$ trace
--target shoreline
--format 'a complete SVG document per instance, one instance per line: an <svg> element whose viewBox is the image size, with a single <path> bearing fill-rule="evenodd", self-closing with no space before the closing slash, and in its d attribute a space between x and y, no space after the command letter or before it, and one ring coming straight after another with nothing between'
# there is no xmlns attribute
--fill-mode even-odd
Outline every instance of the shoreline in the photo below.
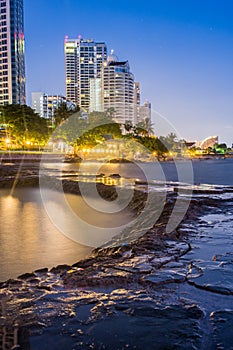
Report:
<svg viewBox="0 0 233 350"><path fill-rule="evenodd" d="M35 350L44 348L44 343L51 343L50 348L63 349L121 349L166 349L172 344L175 349L214 349L214 336L207 348L204 341L209 330L202 330L206 317L201 307L189 300L182 299L176 290L190 283L181 260L192 250L189 240L190 233L184 223L198 221L200 214L207 213L215 207L217 199L209 198L208 191L200 190L203 196L199 199L194 197L184 220L173 233L166 234L165 229L168 218L176 200L177 192L169 194L163 213L155 226L135 241L130 243L110 248L98 248L93 251L89 258L79 261L71 266L61 265L48 270L47 268L24 274L15 279L0 283L0 338L1 336L1 327L7 327L8 331L17 333L20 349L27 349L30 345ZM30 169L30 175L26 170L18 181L18 186L38 185L37 169ZM136 192L132 209L140 212L143 208L142 202L146 200L145 190ZM103 196L111 200L115 198L115 187L97 184ZM62 185L65 190L78 194L78 184L66 179ZM0 187L11 186L13 179L0 181ZM150 329L149 338L145 339L139 337L135 338L132 334L147 334ZM52 184L56 190L57 182L52 180ZM180 342L180 329L182 329L182 342ZM6 172L0 176L1 180L6 176ZM122 330L122 322L126 326Z"/></svg>
<svg viewBox="0 0 233 350"><path fill-rule="evenodd" d="M229 159L233 158L233 154L227 154L223 155L219 154L215 155L211 155L205 154L207 155L187 156L167 157L164 159L156 159L158 158L150 159L105 159L100 159L84 158L83 161L86 162L100 162L114 164L125 164L134 162L143 163L164 162L189 161L219 160ZM0 163L7 163L8 161L17 162L31 162L36 163L41 161L51 163L58 162L62 162L65 158L65 153L54 153L41 151L41 152L20 151L14 152L9 151L7 152L0 152ZM74 164L75 162L70 162Z"/></svg>

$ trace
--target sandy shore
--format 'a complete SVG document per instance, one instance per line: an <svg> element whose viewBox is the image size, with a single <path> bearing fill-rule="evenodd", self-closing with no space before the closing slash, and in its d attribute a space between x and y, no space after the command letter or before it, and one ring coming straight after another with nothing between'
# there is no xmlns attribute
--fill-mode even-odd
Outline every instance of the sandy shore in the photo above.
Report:
<svg viewBox="0 0 233 350"><path fill-rule="evenodd" d="M7 344L9 349L15 345L20 349L143 349L221 349L230 349L231 344L227 337L227 330L233 323L233 311L225 313L224 308L211 314L207 306L203 307L209 295L205 287L197 303L197 289L193 280L201 272L191 268L190 261L184 259L192 250L189 237L190 233L186 223L198 222L200 214L214 212L217 203L219 207L224 203L208 194L208 190L204 192L200 188L200 197L192 200L189 210L180 226L168 235L165 230L168 219L176 201L177 190L168 194L165 207L158 221L143 236L128 244L107 248L96 249L89 258L78 262L72 266L64 265L55 267L48 272L47 268L22 275L15 279L0 283L0 342ZM25 164L19 168L19 164L3 165L0 170L0 188L13 186L38 186L38 165ZM144 187L143 191L135 190L130 206L137 216L143 210L147 195ZM116 198L115 187L97 183L99 194L111 201ZM215 289L210 298L219 298L219 304L226 305L226 298L230 297L233 293ZM63 189L68 192L79 194L79 183L65 179L63 183ZM59 188L58 179L47 181L49 188L55 189ZM220 319L224 316L227 321L224 328Z"/></svg>

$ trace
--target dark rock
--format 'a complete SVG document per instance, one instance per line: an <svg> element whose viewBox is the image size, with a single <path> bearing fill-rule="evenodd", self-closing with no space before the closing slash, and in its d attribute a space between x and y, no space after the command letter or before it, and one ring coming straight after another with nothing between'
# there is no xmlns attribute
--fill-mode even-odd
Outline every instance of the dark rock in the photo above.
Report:
<svg viewBox="0 0 233 350"><path fill-rule="evenodd" d="M140 281L143 284L149 283L150 284L153 286L157 286L170 283L180 283L185 281L186 280L186 276L177 272L175 272L171 270L161 270L161 268L158 272L142 277Z"/></svg>
<svg viewBox="0 0 233 350"><path fill-rule="evenodd" d="M41 269L40 269L33 271L37 274L43 274L48 272L48 268L43 268Z"/></svg>
<svg viewBox="0 0 233 350"><path fill-rule="evenodd" d="M40 290L52 291L52 287L51 286L43 285L37 285L36 288Z"/></svg>
<svg viewBox="0 0 233 350"><path fill-rule="evenodd" d="M115 174L110 174L109 177L112 178L121 178L121 175L119 174L113 173Z"/></svg>
<svg viewBox="0 0 233 350"><path fill-rule="evenodd" d="M35 273L33 272L31 273L26 273L19 276L18 277L19 279L26 280L36 277Z"/></svg>
<svg viewBox="0 0 233 350"><path fill-rule="evenodd" d="M145 303L129 302L122 306L120 305L117 306L117 314L113 314L109 317L98 319L86 328L86 333L81 340L86 341L92 339L92 349L109 349L113 350L122 349L135 349L139 350L143 349L147 350L156 349L190 350L201 349L202 341L202 333L200 323L204 315L202 311L195 305L180 305L162 306L158 307L155 303Z"/></svg>
<svg viewBox="0 0 233 350"><path fill-rule="evenodd" d="M204 270L202 275L195 278L190 278L189 277L188 282L198 288L206 290L217 293L229 295L233 295L233 270L231 269L226 269L222 268L216 268L208 269Z"/></svg>
<svg viewBox="0 0 233 350"><path fill-rule="evenodd" d="M219 311L215 311L211 313L210 317L210 321L212 325L213 329L213 336L216 350L217 349L227 349L232 350L233 348L232 340L233 318L233 310L223 310Z"/></svg>
<svg viewBox="0 0 233 350"><path fill-rule="evenodd" d="M55 267L53 267L50 271L51 273L58 274L62 273L72 268L70 267L72 266L65 264L61 264L63 265L59 265Z"/></svg>

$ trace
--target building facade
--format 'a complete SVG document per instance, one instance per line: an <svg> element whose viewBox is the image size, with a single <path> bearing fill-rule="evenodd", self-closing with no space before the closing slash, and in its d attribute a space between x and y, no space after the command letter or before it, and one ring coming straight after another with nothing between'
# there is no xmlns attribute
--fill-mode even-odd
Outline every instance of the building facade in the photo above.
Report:
<svg viewBox="0 0 233 350"><path fill-rule="evenodd" d="M141 118L140 117L140 111L141 97L140 88L140 84L139 82L135 82L134 85L134 123L135 125L140 122Z"/></svg>
<svg viewBox="0 0 233 350"><path fill-rule="evenodd" d="M24 41L24 23L23 4L23 0L0 0L0 105L11 104L26 104L26 91L25 87L26 83L25 74L25 64Z"/></svg>
<svg viewBox="0 0 233 350"><path fill-rule="evenodd" d="M32 92L31 97L32 95L32 109L34 109L36 113L40 115L40 117L44 118L48 118L48 106L47 108L48 102L48 95L42 92Z"/></svg>
<svg viewBox="0 0 233 350"><path fill-rule="evenodd" d="M64 45L65 55L65 64L66 86L66 98L74 103L80 107L83 111L88 112L90 108L90 79L98 77L101 71L103 64L107 57L107 48L105 43L103 42L98 43L91 39L82 39L81 37L77 39L70 39L66 36Z"/></svg>
<svg viewBox="0 0 233 350"><path fill-rule="evenodd" d="M146 119L149 119L147 120L151 121L151 104L150 102L146 100L142 106L140 108L140 118L139 122L141 122Z"/></svg>
<svg viewBox="0 0 233 350"><path fill-rule="evenodd" d="M58 108L64 103L67 105L68 109L73 109L77 106L76 105L65 98L64 96L60 95L49 95L45 93L41 92L32 92L32 107L35 111L37 113L43 118L52 120L53 122L53 117L56 109Z"/></svg>
<svg viewBox="0 0 233 350"><path fill-rule="evenodd" d="M102 79L100 78L91 78L89 83L90 85L90 102L89 111L92 112L94 111L101 112L103 111L102 100Z"/></svg>
<svg viewBox="0 0 233 350"><path fill-rule="evenodd" d="M131 121L134 125L135 114L134 105L134 75L130 71L130 67L128 61L124 61L120 62L115 55L111 54L108 58L108 61L104 63L102 71L102 102L103 110L105 111L110 108L114 108L114 120L118 123L123 124L127 121Z"/></svg>

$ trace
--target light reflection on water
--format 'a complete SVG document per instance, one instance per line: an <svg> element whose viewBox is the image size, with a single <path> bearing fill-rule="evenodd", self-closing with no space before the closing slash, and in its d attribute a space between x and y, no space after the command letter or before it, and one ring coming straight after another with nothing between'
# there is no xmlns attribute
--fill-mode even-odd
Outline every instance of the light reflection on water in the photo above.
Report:
<svg viewBox="0 0 233 350"><path fill-rule="evenodd" d="M136 163L117 164L99 163L99 169L98 173L103 173L107 176L114 173L118 173L125 178L138 178L144 180L145 178L145 173L148 180L159 180L163 181L165 176L167 181L181 181L178 177L176 166L178 165L181 173L186 171L186 160L180 160L175 162L170 161L166 162L142 163L134 164ZM198 184L202 183L220 185L233 185L233 158L221 159L199 160L197 159L192 161L192 165L194 174L194 183ZM46 169L46 173L51 172L54 176L54 171L56 168L57 173L61 170L68 173L74 171L78 172L79 168L78 164L57 163L50 164L48 163L43 165ZM95 174L96 164L93 162L84 162L82 166L82 170L89 174ZM183 182L189 182L188 180Z"/></svg>
<svg viewBox="0 0 233 350"><path fill-rule="evenodd" d="M56 265L65 263L72 264L88 255L92 251L90 247L83 246L70 240L58 231L48 217L43 206L38 189L17 189L11 197L8 190L0 190L0 281L10 278L14 278L23 273L35 270L36 269L46 267L51 267Z"/></svg>

